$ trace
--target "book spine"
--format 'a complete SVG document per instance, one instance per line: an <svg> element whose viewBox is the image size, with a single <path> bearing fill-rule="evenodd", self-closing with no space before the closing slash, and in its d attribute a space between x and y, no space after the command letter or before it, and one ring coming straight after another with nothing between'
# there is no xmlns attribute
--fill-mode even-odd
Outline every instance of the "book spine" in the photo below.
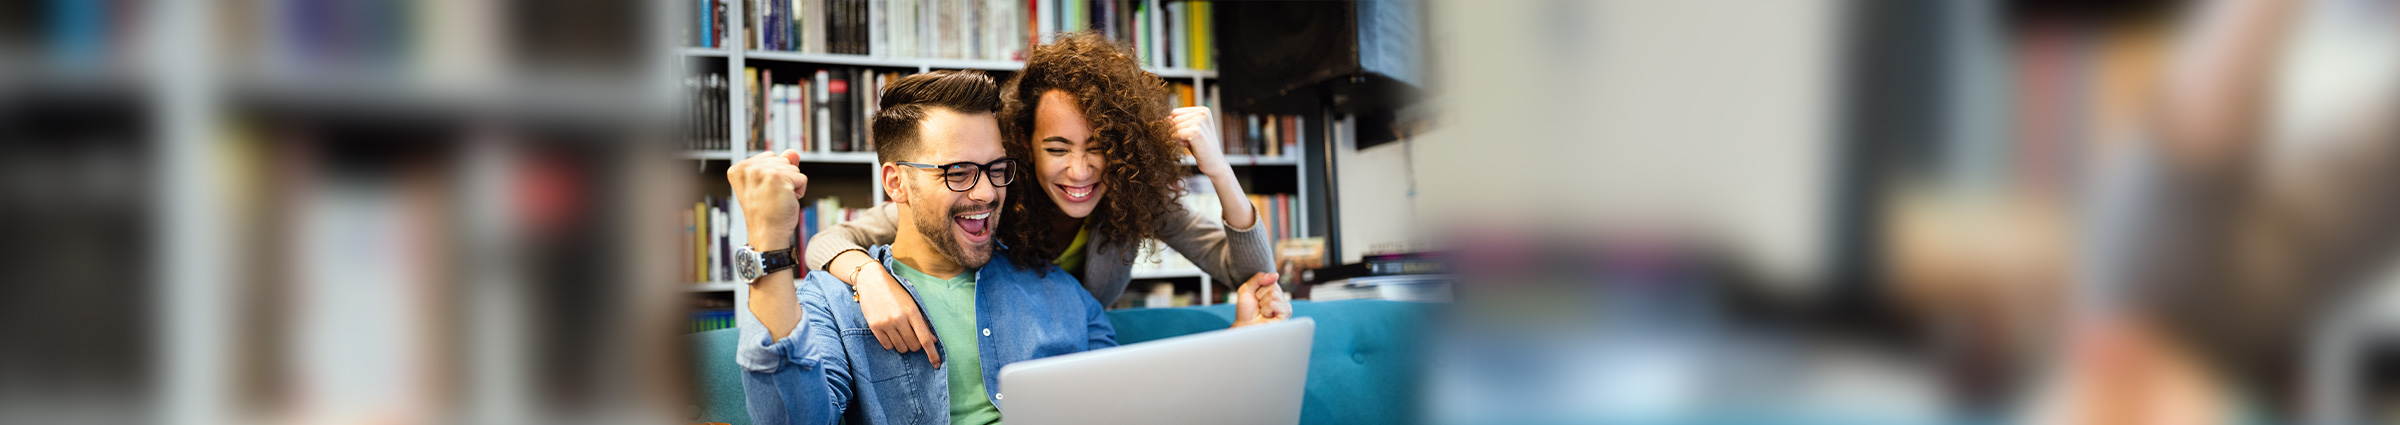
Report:
<svg viewBox="0 0 2400 425"><path fill-rule="evenodd" d="M809 148L809 118L803 110L809 110L802 101L810 96L806 92L806 82L785 86L785 91L790 91L791 96L785 96L782 100L782 113L790 113L792 117L792 127L787 127L785 139L790 139L790 144L785 144L781 149L793 149L798 152Z"/></svg>
<svg viewBox="0 0 2400 425"><path fill-rule="evenodd" d="M829 120L831 136L834 143L833 149L837 151L851 151L850 136L850 123L852 113L849 74L847 70L837 71L827 88L829 105L832 115Z"/></svg>
<svg viewBox="0 0 2400 425"><path fill-rule="evenodd" d="M811 106L814 112L813 118L815 122L813 129L816 142L820 151L832 151L831 123L832 119L830 107L830 90L831 84L829 71L821 69L815 73L814 88L811 100Z"/></svg>
<svg viewBox="0 0 2400 425"><path fill-rule="evenodd" d="M1170 2L1165 7L1167 13L1165 30L1167 34L1167 54L1170 67L1191 68L1188 53L1189 26L1188 13L1189 6L1188 2Z"/></svg>

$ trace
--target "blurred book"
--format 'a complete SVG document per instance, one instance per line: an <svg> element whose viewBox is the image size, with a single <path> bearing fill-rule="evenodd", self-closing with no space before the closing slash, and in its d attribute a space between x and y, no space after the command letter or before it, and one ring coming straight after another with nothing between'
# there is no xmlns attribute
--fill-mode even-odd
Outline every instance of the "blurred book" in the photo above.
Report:
<svg viewBox="0 0 2400 425"><path fill-rule="evenodd" d="M840 54L885 57L984 60L1022 60L1025 49L1035 38L1036 10L1051 2L1014 0L944 0L922 1L877 0L738 0L745 1L749 49L820 54Z"/></svg>
<svg viewBox="0 0 2400 425"><path fill-rule="evenodd" d="M1453 302L1452 283L1449 275L1391 275L1387 276L1365 276L1340 279L1311 285L1308 299L1318 302L1363 299L1417 302Z"/></svg>
<svg viewBox="0 0 2400 425"><path fill-rule="evenodd" d="M1450 300L1450 270L1445 256L1438 252L1424 251L1366 255L1361 262L1314 269L1301 273L1300 280L1310 284L1306 291L1306 298L1321 301L1352 299L1383 299L1405 301L1445 302Z"/></svg>
<svg viewBox="0 0 2400 425"><path fill-rule="evenodd" d="M685 150L719 150L727 148L730 143L726 131L730 124L726 106L728 81L722 73L711 72L704 74L684 77L682 88L682 112L677 116L678 142Z"/></svg>

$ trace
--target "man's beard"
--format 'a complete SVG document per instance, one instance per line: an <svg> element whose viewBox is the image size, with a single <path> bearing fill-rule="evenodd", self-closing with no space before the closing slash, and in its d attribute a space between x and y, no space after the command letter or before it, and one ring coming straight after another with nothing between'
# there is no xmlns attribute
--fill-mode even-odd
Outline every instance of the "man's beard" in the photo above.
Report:
<svg viewBox="0 0 2400 425"><path fill-rule="evenodd" d="M922 210L913 219L920 235L932 245L936 253L965 268L980 268L990 260L992 244L997 235L997 224L1000 218L999 203L996 199L991 204L980 206L973 204L955 204L945 209L938 215L924 214ZM965 242L959 239L954 231L956 224L953 219L962 213L979 209L989 210L991 215L986 222L986 232L995 237L976 246L967 247Z"/></svg>

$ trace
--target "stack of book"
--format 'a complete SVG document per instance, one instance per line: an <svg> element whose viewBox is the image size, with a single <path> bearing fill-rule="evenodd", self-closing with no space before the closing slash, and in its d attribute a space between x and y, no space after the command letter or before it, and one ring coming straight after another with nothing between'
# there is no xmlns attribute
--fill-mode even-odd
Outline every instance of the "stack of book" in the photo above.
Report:
<svg viewBox="0 0 2400 425"><path fill-rule="evenodd" d="M1177 107L1207 106L1213 109L1220 109L1218 101L1218 92L1217 87L1211 86L1204 92L1197 91L1194 85L1187 81L1169 81L1168 93L1170 104Z"/></svg>
<svg viewBox="0 0 2400 425"><path fill-rule="evenodd" d="M733 280L730 257L734 243L730 236L736 233L739 217L728 212L734 201L726 197L707 196L683 213L685 261L680 264L680 270L693 282L716 282Z"/></svg>
<svg viewBox="0 0 2400 425"><path fill-rule="evenodd" d="M1225 153L1268 156L1280 156L1297 153L1298 142L1306 130L1306 119L1297 115L1278 115L1250 114L1225 110L1219 102L1218 87L1210 86L1203 91L1188 82L1171 80L1168 84L1169 104L1175 107L1207 106L1218 115Z"/></svg>
<svg viewBox="0 0 2400 425"><path fill-rule="evenodd" d="M1414 252L1404 253L1367 255L1362 262L1311 270L1303 273L1302 280L1312 284L1308 292L1310 299L1317 302L1356 299L1374 299L1419 302L1448 302L1453 300L1452 285L1447 262L1435 253Z"/></svg>
<svg viewBox="0 0 2400 425"><path fill-rule="evenodd" d="M697 299L696 304L692 310L687 332L695 333L735 327L735 312L732 298L704 297Z"/></svg>
<svg viewBox="0 0 2400 425"><path fill-rule="evenodd" d="M1210 1L1161 1L1157 10L1150 8L1151 2L1143 0L1055 0L1055 18L1059 25L1058 32L1093 32L1132 46L1141 60L1148 66L1158 68L1214 69L1216 52L1213 45L1214 7ZM1053 3L1046 1L1036 1L1037 10L1041 3Z"/></svg>
<svg viewBox="0 0 2400 425"><path fill-rule="evenodd" d="M754 151L780 151L790 149L808 152L870 152L874 150L870 122L877 110L883 87L903 76L900 72L862 68L838 67L817 69L808 74L786 73L793 77L785 78L775 73L773 69L745 68L743 76L748 92L744 110L749 114L749 143L745 148Z"/></svg>
<svg viewBox="0 0 2400 425"><path fill-rule="evenodd" d="M682 90L683 104L677 123L679 143L687 150L725 150L730 142L727 134L729 126L726 103L728 80L720 73L711 72L704 75L688 76L684 78Z"/></svg>
<svg viewBox="0 0 2400 425"><path fill-rule="evenodd" d="M731 255L741 245L730 237L743 231L737 206L728 197L708 196L683 213L685 255L679 270L693 282L701 283L738 281L733 271ZM869 211L862 208L842 208L838 198L827 196L803 205L799 237L803 238L853 219ZM798 239L797 244L805 247L806 239Z"/></svg>
<svg viewBox="0 0 2400 425"><path fill-rule="evenodd" d="M1027 44L1033 40L1030 9L1041 3L1018 0L939 0L915 1L850 0L746 0L744 18L750 30L744 32L745 48L756 50L914 58L993 60L1021 60Z"/></svg>
<svg viewBox="0 0 2400 425"><path fill-rule="evenodd" d="M1272 157L1281 157L1298 153L1299 140L1306 130L1306 120L1299 115L1270 115L1227 113L1237 118L1238 126L1220 129L1226 153Z"/></svg>
<svg viewBox="0 0 2400 425"><path fill-rule="evenodd" d="M1290 194L1249 194L1249 199L1255 208L1258 230L1268 232L1269 240L1278 242L1301 237L1297 234L1295 225L1295 204L1298 200Z"/></svg>
<svg viewBox="0 0 2400 425"><path fill-rule="evenodd" d="M683 46L709 48L722 48L728 38L725 17L728 5L725 0L677 0L676 9L681 10L687 24L682 26L682 33Z"/></svg>
<svg viewBox="0 0 2400 425"><path fill-rule="evenodd" d="M843 208L838 198L827 196L803 206L800 234L804 239L848 221L856 219L871 210L866 208ZM802 257L803 264L811 264L808 259ZM805 246L805 239L800 242ZM830 259L817 259L821 261Z"/></svg>

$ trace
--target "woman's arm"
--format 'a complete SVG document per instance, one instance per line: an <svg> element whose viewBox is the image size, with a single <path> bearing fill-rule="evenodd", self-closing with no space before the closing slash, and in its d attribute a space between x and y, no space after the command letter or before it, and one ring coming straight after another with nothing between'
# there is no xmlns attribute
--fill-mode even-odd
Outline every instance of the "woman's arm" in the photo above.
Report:
<svg viewBox="0 0 2400 425"><path fill-rule="evenodd" d="M1174 110L1169 117L1175 139L1191 152L1200 171L1210 179L1222 210L1222 226L1185 209L1184 214L1165 223L1168 227L1159 232L1173 248L1217 279L1227 282L1254 281L1275 270L1272 246L1264 232L1257 232L1256 212L1223 156L1216 117L1207 107L1187 107ZM1289 316L1289 306L1278 306L1280 315ZM1281 294L1279 285L1268 284L1271 293Z"/></svg>
<svg viewBox="0 0 2400 425"><path fill-rule="evenodd" d="M896 207L890 202L868 209L857 218L826 229L810 237L807 241L806 256L810 264L805 264L817 270L832 272L846 283L850 283L847 273L857 260L868 260L862 251L868 246L892 243L897 236ZM839 268L834 262L841 260L846 256L850 257L852 263ZM852 250L859 250L849 254L844 253Z"/></svg>
<svg viewBox="0 0 2400 425"><path fill-rule="evenodd" d="M1216 118L1208 107L1186 107L1173 110L1169 117L1174 129L1172 133L1178 142L1190 150L1200 171L1209 178L1223 208L1223 221L1229 228L1246 230L1252 229L1256 223L1256 214L1222 153L1223 149Z"/></svg>
<svg viewBox="0 0 2400 425"><path fill-rule="evenodd" d="M941 364L941 353L932 349L937 340L915 300L880 263L866 253L864 246L891 243L896 237L896 206L888 202L870 209L857 218L829 228L810 238L807 251L809 262L821 262L819 269L850 285L856 290L861 309L878 341L883 347L903 353L924 349L936 367Z"/></svg>
<svg viewBox="0 0 2400 425"><path fill-rule="evenodd" d="M1178 213L1164 217L1159 233L1163 242L1216 279L1232 284L1245 281L1256 274L1274 272L1273 248L1265 232L1258 229L1229 229L1213 218L1194 212L1187 208L1177 208ZM1243 203L1247 208L1248 203L1244 197Z"/></svg>

